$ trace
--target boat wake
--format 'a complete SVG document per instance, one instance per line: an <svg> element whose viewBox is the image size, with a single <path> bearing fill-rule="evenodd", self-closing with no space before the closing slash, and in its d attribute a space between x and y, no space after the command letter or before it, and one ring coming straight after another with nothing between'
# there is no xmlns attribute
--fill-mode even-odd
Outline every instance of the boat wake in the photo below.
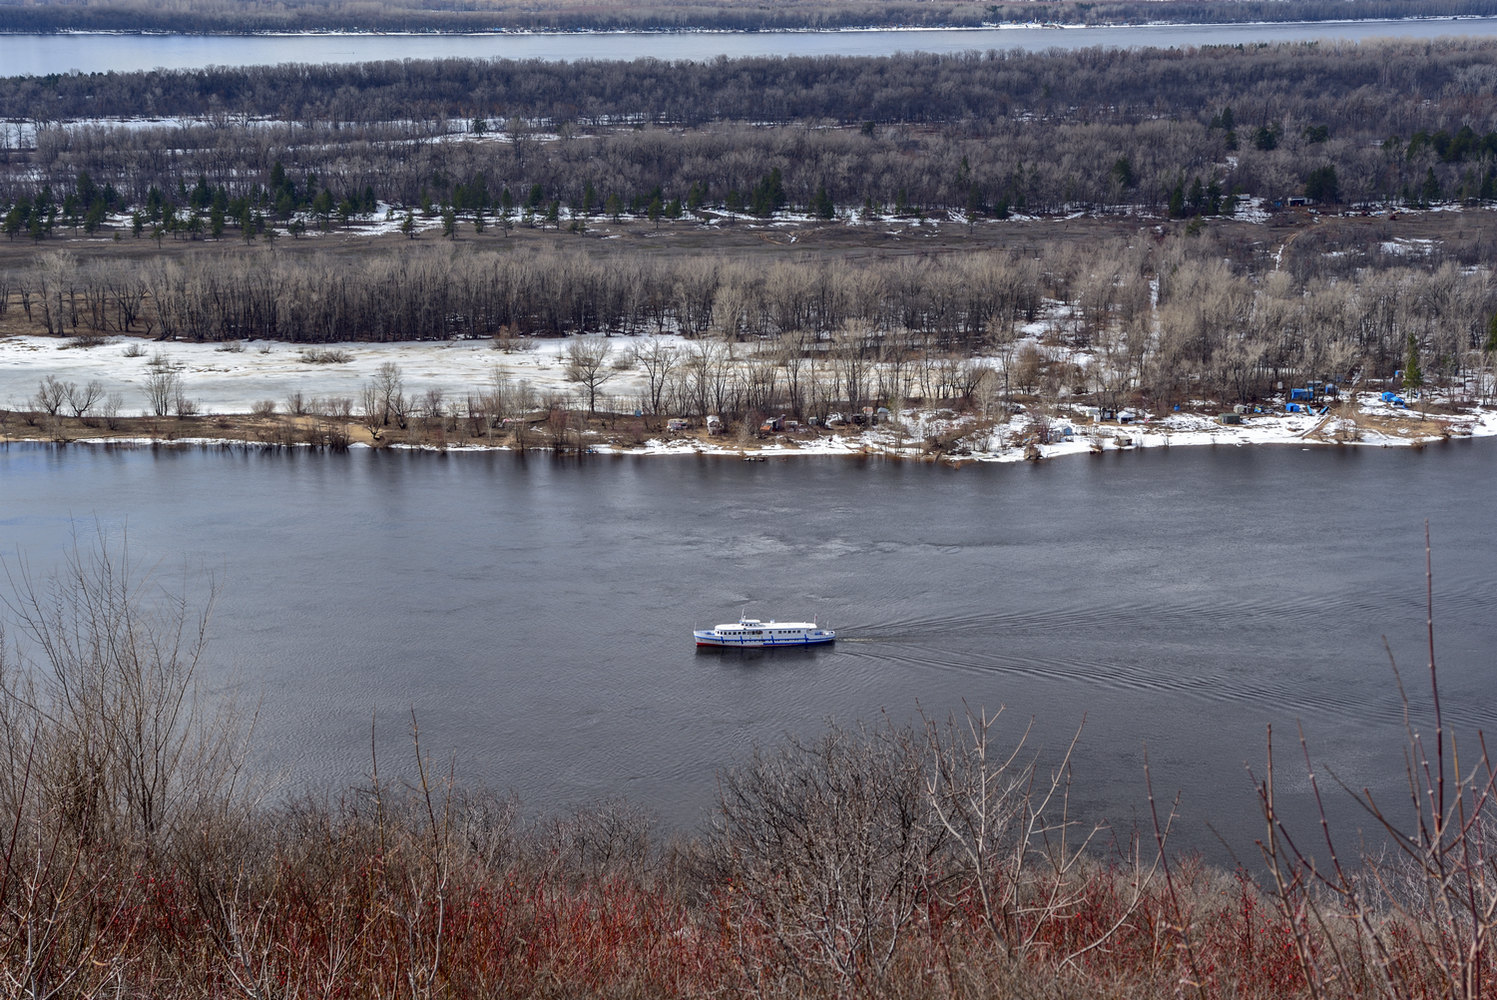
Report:
<svg viewBox="0 0 1497 1000"><path fill-rule="evenodd" d="M867 623L845 622L837 635L840 655L937 673L1056 682L1106 692L1143 694L1157 700L1261 707L1265 717L1358 718L1377 725L1402 726L1404 710L1381 638L1383 632L1410 637L1400 661L1422 657L1424 601L1398 581L1380 589L1310 595L1254 594L1229 607L1197 601L1049 607L1042 612L992 611ZM1474 582L1436 593L1437 635L1440 614L1452 619L1480 616L1492 603L1497 584ZM1446 719L1467 729L1497 725L1497 714L1484 699L1451 696L1445 702ZM1327 622L1327 639L1314 649L1288 648L1280 639L1289 623L1299 635L1316 622ZM1223 656L1224 649L1253 650L1249 655Z"/></svg>

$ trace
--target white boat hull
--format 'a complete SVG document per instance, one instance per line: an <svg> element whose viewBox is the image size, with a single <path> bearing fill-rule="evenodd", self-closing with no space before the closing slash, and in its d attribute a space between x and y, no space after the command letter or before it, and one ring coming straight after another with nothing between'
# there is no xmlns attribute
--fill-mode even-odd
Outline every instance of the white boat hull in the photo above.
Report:
<svg viewBox="0 0 1497 1000"><path fill-rule="evenodd" d="M814 622L764 622L754 619L743 619L736 623L726 623L709 630L693 630L696 645L700 647L755 648L818 645L835 641L835 631L818 628Z"/></svg>

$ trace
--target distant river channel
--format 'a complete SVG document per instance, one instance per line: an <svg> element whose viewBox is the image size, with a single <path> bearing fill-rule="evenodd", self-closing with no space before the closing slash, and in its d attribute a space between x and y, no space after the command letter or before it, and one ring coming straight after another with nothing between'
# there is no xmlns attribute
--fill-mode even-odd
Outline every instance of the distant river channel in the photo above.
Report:
<svg viewBox="0 0 1497 1000"><path fill-rule="evenodd" d="M1139 48L1319 41L1363 41L1380 38L1423 39L1451 36L1497 37L1497 17L1267 24L1177 25L1077 28L916 29L782 32L694 32L500 33L428 35L313 34L241 36L112 34L0 35L0 72L7 76L76 72L115 72L292 63L318 64L411 59L462 58L536 59L552 61L661 59L702 61L722 56L885 56L903 52L952 53L971 51L1099 47Z"/></svg>
<svg viewBox="0 0 1497 1000"><path fill-rule="evenodd" d="M8 569L28 561L35 576L56 563L73 533L127 535L131 555L167 585L217 576L223 593L212 619L211 682L262 700L258 760L292 792L334 793L366 778L374 741L382 774L411 773L410 716L415 711L423 750L455 765L459 780L512 789L539 811L622 795L678 829L695 829L714 802L716 772L789 735L814 738L828 722L900 722L1004 706L1000 744L1034 721L1032 747L1051 761L1085 720L1075 764L1073 815L1126 828L1145 819L1144 754L1158 795L1182 794L1178 843L1223 863L1256 861L1257 811L1248 765L1261 774L1267 725L1279 741L1281 805L1310 839L1311 818L1294 727L1301 722L1322 773L1396 797L1402 778L1402 710L1382 640L1385 635L1421 714L1426 710L1424 519L1432 530L1437 654L1446 719L1474 747L1476 729L1497 730L1497 535L1491 524L1497 441L1468 441L1423 449L1175 448L1020 465L951 467L824 458L747 463L729 458L553 458L539 454L115 449L14 444L0 448L0 536ZM815 620L840 632L835 646L806 650L697 652L690 632L740 616ZM1331 788L1332 814L1352 841L1365 819Z"/></svg>

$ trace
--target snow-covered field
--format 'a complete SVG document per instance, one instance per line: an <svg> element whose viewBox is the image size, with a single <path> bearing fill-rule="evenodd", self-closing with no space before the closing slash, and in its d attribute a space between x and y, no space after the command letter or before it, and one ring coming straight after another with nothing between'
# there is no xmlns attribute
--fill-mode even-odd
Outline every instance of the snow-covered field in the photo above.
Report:
<svg viewBox="0 0 1497 1000"><path fill-rule="evenodd" d="M489 341L325 345L316 349L342 352L349 360L329 364L309 363L304 348L282 343L249 342L227 351L219 345L113 339L93 347L68 347L55 338L24 336L0 340L0 409L31 410L41 381L48 376L80 385L97 380L105 393L119 394L121 415L134 416L147 410L146 380L164 365L179 374L186 394L204 414L249 413L258 402L271 401L285 413L288 399L299 393L307 401L343 397L354 401L383 364L397 364L407 395L424 396L433 389L452 401L490 388L497 375L528 384L538 401L561 394L579 404L578 387L565 378L566 340L531 340L501 351ZM1050 418L1052 443L1037 445L1044 458L1116 449L1211 445L1312 444L1339 443L1379 446L1407 446L1453 436L1497 436L1497 410L1471 408L1457 416L1420 417L1417 409L1395 409L1368 392L1336 405L1330 414L1267 413L1247 415L1241 425L1225 427L1209 416L1190 413L1140 414L1134 424L1094 423L1089 419ZM830 428L816 435L750 441L764 455L924 454L926 439L938 437L947 442L942 458L958 461L1022 461L1034 428L1024 413L1003 424L939 410L904 412L896 423L865 430L852 425ZM645 373L622 362L633 338L610 340L618 369L604 388L611 407L628 410L645 392ZM719 444L683 437L673 440L656 439L636 448L598 444L597 450L637 453L739 452L744 444L734 437Z"/></svg>
<svg viewBox="0 0 1497 1000"><path fill-rule="evenodd" d="M138 415L148 404L145 388L148 377L164 363L182 377L186 393L204 413L249 413L257 401L273 400L283 412L287 398L298 391L308 399L335 397L354 399L383 364L398 364L407 395L423 396L432 388L457 397L489 388L496 367L517 380L526 379L539 394L574 389L565 380L560 356L567 344L557 340L525 342L523 349L508 353L494 349L490 341L423 342L392 344L335 344L312 347L265 341L234 342L235 352L222 349L222 345L113 339L91 348L64 347L64 341L41 336L23 336L0 340L0 405L13 410L26 409L41 380L48 375L78 384L97 379L107 392L119 392L124 396L123 415ZM610 394L625 395L638 391L639 382L622 373L607 385ZM312 351L338 351L350 356L346 363L310 364L306 354Z"/></svg>

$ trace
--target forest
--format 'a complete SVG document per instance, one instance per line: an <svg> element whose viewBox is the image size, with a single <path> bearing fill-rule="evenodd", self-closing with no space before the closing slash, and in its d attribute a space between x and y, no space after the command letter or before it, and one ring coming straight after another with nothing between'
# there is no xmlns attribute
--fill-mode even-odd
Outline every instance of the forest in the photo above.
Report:
<svg viewBox="0 0 1497 1000"><path fill-rule="evenodd" d="M803 210L828 216L856 211L963 212L972 217L1140 210L1179 217L1230 214L1238 199L1377 207L1493 200L1497 195L1497 111L1492 102L1494 46L1491 42L1444 40L1428 43L1262 46L1193 50L994 52L949 56L714 60L706 63L453 61L0 78L0 105L28 111L0 131L0 210L8 237L40 239L123 212L169 228L217 213L231 229L249 215L256 228L367 217L378 205L472 216L556 205L575 216L643 214L653 201L693 212Z"/></svg>
<svg viewBox="0 0 1497 1000"><path fill-rule="evenodd" d="M568 0L516 3L503 0L443 0L439 2L323 0L244 3L210 0L180 3L157 0L91 0L79 3L12 3L0 3L0 30L31 33L74 30L239 33L305 31L429 32L469 32L507 30L761 30L826 29L879 26L966 27L1005 23L1087 25L1163 22L1204 23L1477 16L1497 14L1497 0L992 0L946 0L934 3L905 0L860 0L834 4L821 0L801 0L750 6L714 0L658 0L650 4L602 4Z"/></svg>

